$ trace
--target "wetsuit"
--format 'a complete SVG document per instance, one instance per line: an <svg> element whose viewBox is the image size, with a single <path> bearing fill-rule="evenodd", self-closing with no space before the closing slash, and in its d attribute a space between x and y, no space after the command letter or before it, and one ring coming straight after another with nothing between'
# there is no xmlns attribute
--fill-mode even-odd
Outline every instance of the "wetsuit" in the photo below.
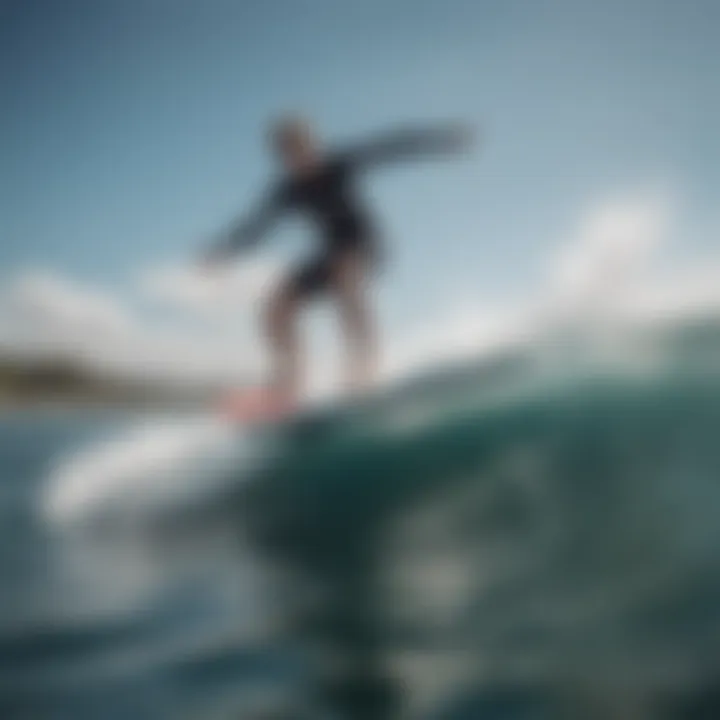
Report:
<svg viewBox="0 0 720 720"><path fill-rule="evenodd" d="M337 258L348 252L358 253L373 264L379 257L379 241L374 219L362 202L353 184L359 173L368 168L385 163L427 153L440 154L457 151L466 144L466 133L456 126L421 130L406 130L397 132L359 146L330 153L317 167L302 175L289 175L272 186L259 206L241 223L230 229L216 249L219 254L230 253L256 244L277 218L288 211L299 211L313 220L319 230L320 248L311 260L297 267L290 275L290 289L299 297L309 296L328 288Z"/></svg>

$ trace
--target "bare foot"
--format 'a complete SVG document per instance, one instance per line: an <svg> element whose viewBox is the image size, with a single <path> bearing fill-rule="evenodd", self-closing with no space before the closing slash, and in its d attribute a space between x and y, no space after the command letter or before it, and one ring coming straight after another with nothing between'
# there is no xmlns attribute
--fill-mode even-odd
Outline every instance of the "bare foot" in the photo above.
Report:
<svg viewBox="0 0 720 720"><path fill-rule="evenodd" d="M268 388L261 388L235 391L223 400L221 411L223 415L234 421L266 421L281 417L291 412L296 406L296 402L290 396Z"/></svg>

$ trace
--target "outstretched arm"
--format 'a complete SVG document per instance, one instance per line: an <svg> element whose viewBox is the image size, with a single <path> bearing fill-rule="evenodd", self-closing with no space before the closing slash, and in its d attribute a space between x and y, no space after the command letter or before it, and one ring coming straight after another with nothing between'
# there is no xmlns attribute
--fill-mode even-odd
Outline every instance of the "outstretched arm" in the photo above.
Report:
<svg viewBox="0 0 720 720"><path fill-rule="evenodd" d="M349 149L345 154L350 163L358 167L366 167L384 163L431 156L444 156L461 152L469 149L475 136L471 126L460 124L449 124L427 128L405 128L379 137Z"/></svg>
<svg viewBox="0 0 720 720"><path fill-rule="evenodd" d="M276 188L268 193L248 215L233 223L227 228L219 233L204 256L206 261L215 262L227 259L234 254L249 248L257 244L282 212L283 208L281 194Z"/></svg>

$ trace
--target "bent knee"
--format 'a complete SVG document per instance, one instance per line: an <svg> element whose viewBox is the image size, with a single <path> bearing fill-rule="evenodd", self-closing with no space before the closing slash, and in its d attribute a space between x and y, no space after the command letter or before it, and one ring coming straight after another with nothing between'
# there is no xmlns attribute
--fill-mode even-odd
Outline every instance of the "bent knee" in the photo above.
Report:
<svg viewBox="0 0 720 720"><path fill-rule="evenodd" d="M362 299L345 297L339 302L341 317L347 331L352 335L363 336L367 335L372 329L372 323L371 312L366 303Z"/></svg>

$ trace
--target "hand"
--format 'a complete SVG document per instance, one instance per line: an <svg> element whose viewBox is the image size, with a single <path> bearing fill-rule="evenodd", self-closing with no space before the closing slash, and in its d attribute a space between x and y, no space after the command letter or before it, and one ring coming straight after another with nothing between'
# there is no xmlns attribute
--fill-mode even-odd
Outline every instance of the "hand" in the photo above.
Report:
<svg viewBox="0 0 720 720"><path fill-rule="evenodd" d="M475 143L476 139L479 134L475 125L468 122L469 123L459 123L454 130L457 144L460 149L466 149L471 147Z"/></svg>

